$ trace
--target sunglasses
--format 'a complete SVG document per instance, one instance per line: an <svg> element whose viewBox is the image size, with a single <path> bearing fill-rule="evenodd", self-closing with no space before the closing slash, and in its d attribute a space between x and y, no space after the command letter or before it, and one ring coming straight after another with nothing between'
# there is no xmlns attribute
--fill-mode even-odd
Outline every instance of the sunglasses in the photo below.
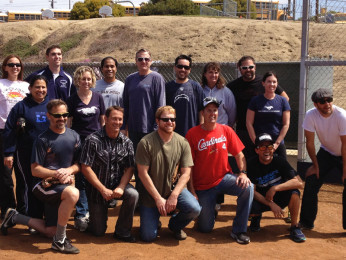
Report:
<svg viewBox="0 0 346 260"><path fill-rule="evenodd" d="M250 69L254 69L256 67L253 65L249 65L251 66L242 66L241 69L244 70Z"/></svg>
<svg viewBox="0 0 346 260"><path fill-rule="evenodd" d="M48 113L55 118L58 118L56 119L63 117L64 118L69 116L69 113L68 112L64 113L54 113L56 114L52 113Z"/></svg>
<svg viewBox="0 0 346 260"><path fill-rule="evenodd" d="M261 146L257 146L257 148L261 151L265 151L266 149L270 150L270 151L274 149L274 146L272 145L263 145Z"/></svg>
<svg viewBox="0 0 346 260"><path fill-rule="evenodd" d="M188 70L192 67L189 66L178 64L175 66L179 69L182 69L185 68L183 69Z"/></svg>
<svg viewBox="0 0 346 260"><path fill-rule="evenodd" d="M159 120L163 120L161 121L168 123L166 122L172 121L170 122L175 122L176 120L176 118L159 118Z"/></svg>
<svg viewBox="0 0 346 260"><path fill-rule="evenodd" d="M326 102L329 103L333 102L333 98L329 97L330 98L323 98L319 100L318 101L319 104L325 104Z"/></svg>
<svg viewBox="0 0 346 260"><path fill-rule="evenodd" d="M145 57L146 58L142 57L138 57L137 60L139 62L146 61L144 62L148 62L152 59Z"/></svg>
<svg viewBox="0 0 346 260"><path fill-rule="evenodd" d="M6 66L11 67L16 67L14 66L19 67L23 66L19 63L7 63Z"/></svg>

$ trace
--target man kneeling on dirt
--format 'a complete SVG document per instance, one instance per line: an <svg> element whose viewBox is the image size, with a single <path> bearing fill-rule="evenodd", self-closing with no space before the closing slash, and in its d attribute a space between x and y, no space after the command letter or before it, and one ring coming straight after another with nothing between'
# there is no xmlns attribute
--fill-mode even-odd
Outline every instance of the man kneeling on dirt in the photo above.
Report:
<svg viewBox="0 0 346 260"><path fill-rule="evenodd" d="M38 231L42 234L49 237L53 237L52 249L62 253L71 254L78 254L79 250L71 244L71 242L66 236L66 229L68 221L79 197L79 191L72 185L75 175L80 169L77 159L79 155L80 145L80 136L74 131L66 127L67 118L69 114L67 110L67 106L65 102L57 99L52 99L47 105L47 117L50 122L49 129L44 132L37 138L33 148L31 163L31 167L32 175L36 177L36 184L33 189L33 194L45 204L45 220L32 218L18 213L15 209L9 208L1 225L1 231L3 235L7 235L8 231L7 229L18 224L26 225Z"/></svg>
<svg viewBox="0 0 346 260"><path fill-rule="evenodd" d="M303 242L306 240L304 235L298 225L298 214L300 205L299 188L303 188L303 184L297 176L295 171L285 159L278 156L273 157L274 148L273 146L274 142L269 134L264 133L257 136L255 142L255 152L259 155L248 161L248 175L250 179L255 186L254 198L250 215L252 218L250 228L251 231L256 232L260 230L260 221L262 216L262 212L271 210L274 214L275 218L283 218L284 215L283 208L288 206L292 219L290 231L290 238L296 242Z"/></svg>

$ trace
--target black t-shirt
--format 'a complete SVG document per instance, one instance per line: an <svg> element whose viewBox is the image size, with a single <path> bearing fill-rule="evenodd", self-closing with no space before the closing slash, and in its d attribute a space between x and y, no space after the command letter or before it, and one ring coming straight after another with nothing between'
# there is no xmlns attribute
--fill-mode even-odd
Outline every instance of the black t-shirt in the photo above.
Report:
<svg viewBox="0 0 346 260"><path fill-rule="evenodd" d="M267 165L261 164L257 156L248 161L247 166L247 174L252 183L256 185L256 191L265 196L266 192L273 186L275 186L285 182L293 178L297 175L296 172L287 161L287 160L279 156L274 156L272 162Z"/></svg>
<svg viewBox="0 0 346 260"><path fill-rule="evenodd" d="M262 84L262 76L256 75L254 80L248 82L244 81L242 77L236 79L227 84L227 86L233 93L235 97L237 106L237 130L246 130L246 116L248 105L250 101L253 97L264 93L264 88ZM281 95L284 90L278 85L275 92L276 94Z"/></svg>

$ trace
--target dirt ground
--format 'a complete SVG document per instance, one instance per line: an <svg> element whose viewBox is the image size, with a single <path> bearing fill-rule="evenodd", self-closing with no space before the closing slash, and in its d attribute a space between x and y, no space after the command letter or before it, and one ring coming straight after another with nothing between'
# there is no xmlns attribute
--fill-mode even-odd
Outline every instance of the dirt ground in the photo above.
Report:
<svg viewBox="0 0 346 260"><path fill-rule="evenodd" d="M159 236L154 243L145 243L140 241L134 244L123 243L113 239L112 235L120 206L109 210L108 228L105 237L95 237L87 233L82 233L73 229L73 218L69 221L67 234L81 251L78 255L68 256L54 252L50 249L51 243L50 239L36 235L28 235L26 227L19 225L10 229L8 236L0 236L0 259L59 259L63 257L67 259L156 259L250 259L266 259L270 258L283 259L346 259L346 231L342 229L342 186L326 184L322 189L319 196L319 210L314 230L304 232L307 238L306 242L298 244L290 240L288 236L289 225L283 219L274 219L271 212L264 213L261 223L262 230L257 233L249 233L252 242L247 245L240 245L230 238L230 232L235 213L236 203L235 197L227 196L217 219L214 230L209 234L202 234L194 229L194 224L190 223L185 230L189 237L184 241L176 241L167 227L169 218L161 217L162 228L159 232ZM139 239L139 216L137 212L134 219L133 234Z"/></svg>

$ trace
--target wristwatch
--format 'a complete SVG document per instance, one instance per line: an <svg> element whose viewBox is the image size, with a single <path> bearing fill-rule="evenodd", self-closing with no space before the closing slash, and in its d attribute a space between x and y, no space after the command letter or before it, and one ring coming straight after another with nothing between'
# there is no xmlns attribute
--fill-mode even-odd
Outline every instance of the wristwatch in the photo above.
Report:
<svg viewBox="0 0 346 260"><path fill-rule="evenodd" d="M242 170L238 173L242 173L247 174L247 171L243 170Z"/></svg>

